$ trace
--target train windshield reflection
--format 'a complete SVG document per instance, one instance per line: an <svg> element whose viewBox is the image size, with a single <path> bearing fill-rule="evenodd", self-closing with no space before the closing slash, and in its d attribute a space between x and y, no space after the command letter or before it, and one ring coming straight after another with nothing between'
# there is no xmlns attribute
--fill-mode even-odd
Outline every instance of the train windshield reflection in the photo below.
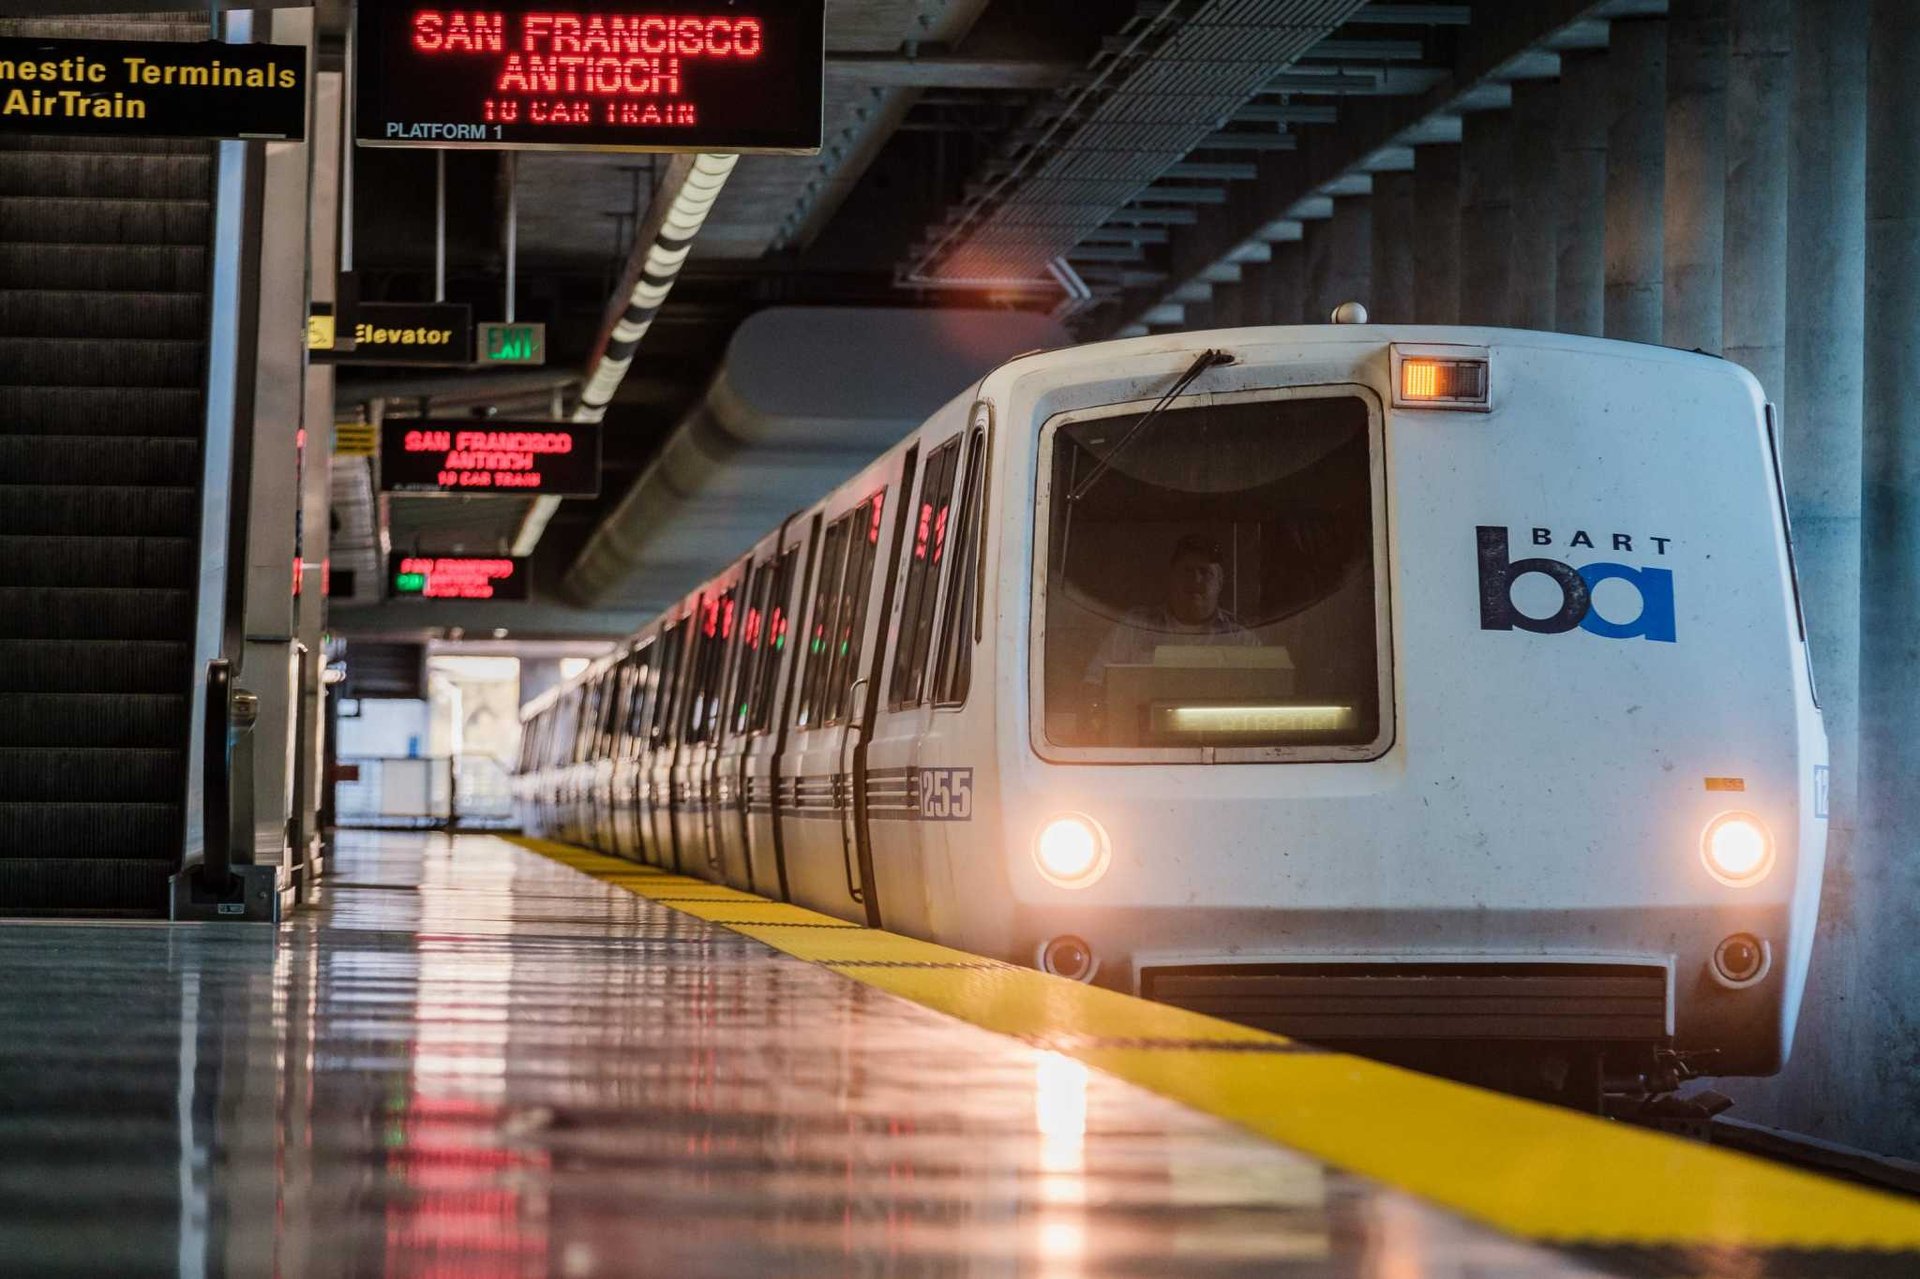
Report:
<svg viewBox="0 0 1920 1279"><path fill-rule="evenodd" d="M1138 412L1070 419L1053 431L1044 649L1045 737L1054 745L1129 750L1179 748L1364 746L1378 739L1380 719L1368 406L1353 395L1182 404L1136 429Z"/></svg>

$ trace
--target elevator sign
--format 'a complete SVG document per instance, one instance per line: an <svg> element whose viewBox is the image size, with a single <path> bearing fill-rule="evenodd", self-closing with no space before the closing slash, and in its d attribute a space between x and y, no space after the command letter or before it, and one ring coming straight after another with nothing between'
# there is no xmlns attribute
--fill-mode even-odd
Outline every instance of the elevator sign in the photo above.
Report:
<svg viewBox="0 0 1920 1279"><path fill-rule="evenodd" d="M394 554L390 556L390 594L396 598L523 601L529 598L528 560L524 558L457 555Z"/></svg>
<svg viewBox="0 0 1920 1279"><path fill-rule="evenodd" d="M822 143L824 0L696 0L657 9L645 3L557 9L541 0L500 0L474 9L391 0L360 0L356 24L357 138L362 145L523 149L813 153Z"/></svg>
<svg viewBox="0 0 1920 1279"><path fill-rule="evenodd" d="M383 422L380 449L380 490L402 493L597 497L600 485L600 428L598 424L516 423L483 422L467 425L449 421L403 420Z"/></svg>

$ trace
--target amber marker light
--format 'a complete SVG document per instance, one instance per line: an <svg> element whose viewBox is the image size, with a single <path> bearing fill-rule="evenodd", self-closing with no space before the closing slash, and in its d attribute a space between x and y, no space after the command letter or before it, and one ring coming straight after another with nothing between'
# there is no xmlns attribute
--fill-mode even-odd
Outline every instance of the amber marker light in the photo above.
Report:
<svg viewBox="0 0 1920 1279"><path fill-rule="evenodd" d="M1736 887L1750 886L1765 878L1771 869L1774 859L1774 844L1769 831L1759 818L1750 813L1730 812L1715 817L1704 830L1701 839L1701 854L1708 871L1720 882Z"/></svg>
<svg viewBox="0 0 1920 1279"><path fill-rule="evenodd" d="M1035 861L1043 876L1056 885L1073 888L1085 887L1096 881L1104 874L1110 859L1110 850L1105 832L1095 820L1082 814L1070 813L1049 819L1039 830L1034 847Z"/></svg>

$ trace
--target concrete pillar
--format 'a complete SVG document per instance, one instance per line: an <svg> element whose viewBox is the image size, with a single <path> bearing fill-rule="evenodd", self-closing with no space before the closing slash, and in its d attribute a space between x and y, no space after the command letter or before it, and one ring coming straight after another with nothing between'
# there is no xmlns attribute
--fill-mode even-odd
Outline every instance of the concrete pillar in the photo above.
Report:
<svg viewBox="0 0 1920 1279"><path fill-rule="evenodd" d="M1245 286L1240 281L1215 283L1212 293L1212 305L1211 328L1229 328L1238 327L1244 323L1242 300Z"/></svg>
<svg viewBox="0 0 1920 1279"><path fill-rule="evenodd" d="M1266 305L1270 323L1288 325L1299 323L1304 312L1306 269L1306 252L1303 240L1275 242L1271 247L1272 255L1265 274Z"/></svg>
<svg viewBox="0 0 1920 1279"><path fill-rule="evenodd" d="M1672 0L1668 6L1665 129L1663 343L1676 348L1719 353L1722 341L1722 266L1726 211L1727 155L1728 0Z"/></svg>
<svg viewBox="0 0 1920 1279"><path fill-rule="evenodd" d="M1516 327L1551 331L1555 326L1557 258L1556 209L1558 86L1550 80L1517 82L1513 87L1513 190L1508 322Z"/></svg>
<svg viewBox="0 0 1920 1279"><path fill-rule="evenodd" d="M1414 322L1415 315L1415 183L1413 171L1375 173L1373 177L1371 295L1367 301L1370 316L1375 322L1403 324Z"/></svg>
<svg viewBox="0 0 1920 1279"><path fill-rule="evenodd" d="M1567 108L1559 112L1557 123L1554 328L1563 333L1599 336L1604 329L1605 230L1608 112L1600 107L1609 91L1606 55L1601 51L1579 51L1562 55L1560 95Z"/></svg>
<svg viewBox="0 0 1920 1279"><path fill-rule="evenodd" d="M1664 180L1666 23L1662 18L1633 18L1613 22L1607 72L1610 84L1605 229L1605 336L1627 340L1658 343L1662 335L1663 255L1662 209Z"/></svg>
<svg viewBox="0 0 1920 1279"><path fill-rule="evenodd" d="M1864 424L1863 441L1859 825L1854 863L1855 903L1864 998L1850 1012L1872 1025L1877 1052L1855 1063L1871 1105L1854 1112L1861 1127L1872 1131L1874 1148L1910 1158L1920 1153L1920 1073L1914 1070L1914 1045L1920 1041L1920 949L1912 944L1920 901L1920 699L1920 398L1913 393L1920 384L1920 128L1916 128L1913 88L1920 80L1920 29L1910 0L1873 0L1869 18L1866 105Z"/></svg>
<svg viewBox="0 0 1920 1279"><path fill-rule="evenodd" d="M1513 234L1513 147L1511 115L1505 111L1484 111L1464 117L1461 153L1460 293L1459 318L1465 324L1502 326L1508 323L1510 266Z"/></svg>
<svg viewBox="0 0 1920 1279"><path fill-rule="evenodd" d="M1415 320L1422 325L1459 323L1460 167L1460 147L1449 143L1417 147L1415 167L1415 217L1417 241L1421 249L1415 287Z"/></svg>
<svg viewBox="0 0 1920 1279"><path fill-rule="evenodd" d="M1309 226L1308 285L1307 323L1327 323L1334 308L1347 301L1369 302L1371 274L1371 205L1369 196L1344 196L1333 199L1333 217Z"/></svg>
<svg viewBox="0 0 1920 1279"><path fill-rule="evenodd" d="M1787 309L1788 138L1792 83L1793 0L1731 0L1731 46L1727 100L1725 260L1723 352L1750 369L1776 404L1784 394Z"/></svg>
<svg viewBox="0 0 1920 1279"><path fill-rule="evenodd" d="M1270 262L1252 262L1243 266L1239 297L1240 323L1247 325L1266 325L1274 323L1270 292Z"/></svg>
<svg viewBox="0 0 1920 1279"><path fill-rule="evenodd" d="M1865 130L1868 0L1793 0L1787 217L1785 366L1781 426L1783 465L1811 654L1829 743L1830 777L1827 865L1813 958L1792 1057L1781 1077L1731 1087L1744 1115L1761 1122L1873 1149L1879 1144L1867 1127L1883 1111L1862 1084L1861 1065L1879 1052L1863 978L1880 962L1859 919L1865 877L1856 873L1859 759L1862 386L1865 290Z"/></svg>

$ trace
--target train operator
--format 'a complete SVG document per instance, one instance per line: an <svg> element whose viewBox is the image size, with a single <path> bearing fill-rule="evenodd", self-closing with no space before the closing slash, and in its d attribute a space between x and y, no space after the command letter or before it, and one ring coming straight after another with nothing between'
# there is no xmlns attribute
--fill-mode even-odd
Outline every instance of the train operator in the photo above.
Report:
<svg viewBox="0 0 1920 1279"><path fill-rule="evenodd" d="M1219 603L1225 580L1225 559L1218 540L1199 534L1189 534L1177 540L1168 564L1164 600L1156 606L1130 608L1116 623L1090 659L1084 677L1091 700L1098 702L1107 668L1118 665L1152 664L1156 648L1163 645L1256 646L1261 642Z"/></svg>

